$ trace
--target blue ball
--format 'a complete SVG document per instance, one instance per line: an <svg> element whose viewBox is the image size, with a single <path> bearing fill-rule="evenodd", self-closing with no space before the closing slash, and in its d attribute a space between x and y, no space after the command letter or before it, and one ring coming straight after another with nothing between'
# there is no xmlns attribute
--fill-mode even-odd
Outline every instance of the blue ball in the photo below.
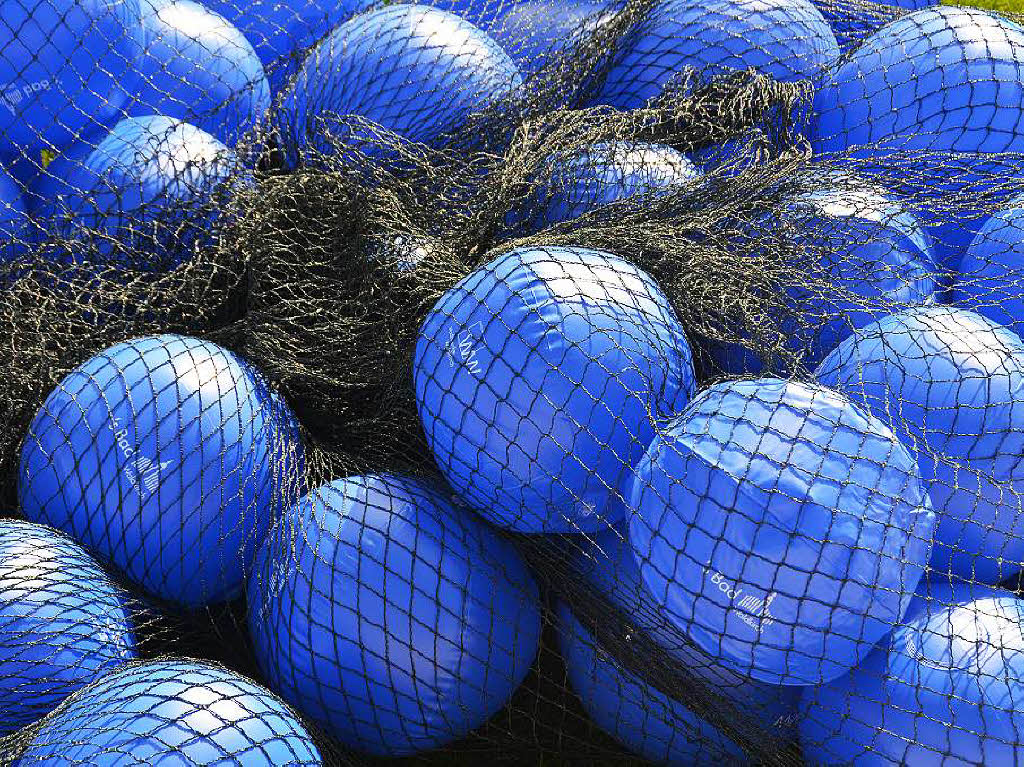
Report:
<svg viewBox="0 0 1024 767"><path fill-rule="evenodd" d="M22 193L22 186L0 165L0 263L11 261L25 253L33 242L33 230Z"/></svg>
<svg viewBox="0 0 1024 767"><path fill-rule="evenodd" d="M276 461L271 410L251 369L233 354L207 341L165 334L120 343L89 359L67 376L49 396L33 420L22 447L19 488L20 507L28 518L62 529L107 560L150 593L189 609L240 596L257 545L269 528L274 496L273 467Z"/></svg>
<svg viewBox="0 0 1024 767"><path fill-rule="evenodd" d="M295 70L300 56L304 56L308 48L325 36L341 23L366 10L375 4L370 0L205 0L204 5L223 16L242 32L252 45L266 70L273 93L278 93Z"/></svg>
<svg viewBox="0 0 1024 767"><path fill-rule="evenodd" d="M171 659L138 664L119 670L80 692L33 736L18 764L67 765L186 765L243 764L247 767L318 766L324 762L310 735L290 709L266 689L233 672L205 662L182 659Z"/></svg>
<svg viewBox="0 0 1024 767"><path fill-rule="evenodd" d="M246 38L223 17L192 0L141 0L143 7L143 23L147 32L147 45L138 66L141 77L138 91L127 113L133 116L161 115L186 121L231 147L264 118L270 107L270 92L262 64Z"/></svg>
<svg viewBox="0 0 1024 767"><path fill-rule="evenodd" d="M135 71L144 40L139 0L14 0L0 4L0 147L22 146L34 150L63 146L82 133L114 122L128 102L136 81Z"/></svg>
<svg viewBox="0 0 1024 767"><path fill-rule="evenodd" d="M935 520L914 458L881 421L865 413L842 395L817 385L773 379L718 383L696 397L689 408L657 435L638 467L630 496L630 540L643 580L669 619L707 653L758 680L776 684L807 685L834 679L857 664L903 615L927 561Z"/></svg>
<svg viewBox="0 0 1024 767"><path fill-rule="evenodd" d="M825 177L813 187L785 199L777 216L773 214L760 221L751 235L756 239L783 241L801 251L811 263L799 265L801 285L793 285L788 292L802 319L783 323L789 350L800 355L803 364L812 369L853 331L902 308L933 301L938 273L929 236L901 201L865 180L848 176L831 178ZM717 344L712 347L714 361L720 370L728 374L761 373L763 365L753 349L735 344Z"/></svg>
<svg viewBox="0 0 1024 767"><path fill-rule="evenodd" d="M859 330L824 360L815 375L824 384L839 389L882 419L915 453L938 520L931 560L932 569L992 585L1020 570L1024 561L1024 466L1019 457L1024 454L1024 342L1013 333L972 312L951 307L936 306L905 310Z"/></svg>
<svg viewBox="0 0 1024 767"><path fill-rule="evenodd" d="M662 609L644 584L628 538L628 527L624 525L589 536L574 536L569 558L569 578L593 589L623 612L631 628L642 632L662 649L672 661L703 682L716 694L720 694L768 732L782 738L790 737L800 690L791 686L768 685L740 673L714 659L694 644L662 614Z"/></svg>
<svg viewBox="0 0 1024 767"><path fill-rule="evenodd" d="M695 388L691 354L684 333L666 297L647 274L624 260L604 252L572 247L517 248L476 270L447 292L430 312L421 329L413 363L419 415L437 463L459 496L492 522L520 532L570 532L599 530L623 518L622 486L653 435L655 418L684 408Z"/></svg>
<svg viewBox="0 0 1024 767"><path fill-rule="evenodd" d="M804 754L810 763L854 765L1013 764L1024 761L1024 719L1021 715L1024 696L1024 639L1020 630L1024 619L1024 602L1010 593L977 583L930 581L910 607L903 621L856 670L821 687L805 689L802 708L806 713L799 727Z"/></svg>
<svg viewBox="0 0 1024 767"><path fill-rule="evenodd" d="M261 549L256 574L249 582L249 622L259 663L271 686L345 745L360 752L383 756L409 755L457 740L488 720L507 703L527 673L537 651L541 626L538 588L514 546L427 482L393 475L368 475L336 481L311 493L294 506Z"/></svg>
<svg viewBox="0 0 1024 767"><path fill-rule="evenodd" d="M1024 28L1005 18L979 9L943 6L916 11L880 29L830 74L815 98L810 137L815 153L848 151L854 157L887 162L898 176L913 183L914 191L934 195L928 223L935 239L937 260L946 268L953 269L986 216L969 202L983 193L1005 194L996 187L1018 174L1017 160L996 153L1024 153L1024 132L1020 120L1020 105L1024 97Z"/></svg>
<svg viewBox="0 0 1024 767"><path fill-rule="evenodd" d="M463 124L468 117L498 103L521 85L522 79L514 63L502 49L483 32L457 16L422 5L394 5L365 13L343 24L311 52L281 98L287 128L300 149L311 146L328 153L334 148L323 134L329 132L335 140L355 144L365 153L379 153L380 127L411 143L429 143ZM363 118L376 126L342 122L338 117L348 115Z"/></svg>
<svg viewBox="0 0 1024 767"><path fill-rule="evenodd" d="M597 143L580 150L560 153L548 158L542 166L537 190L524 202L529 215L523 227L530 233L548 226L581 217L605 205L636 197L643 199L665 195L695 182L701 174L686 156L667 146L656 144L617 141Z"/></svg>
<svg viewBox="0 0 1024 767"><path fill-rule="evenodd" d="M556 609L560 649L566 663L569 681L590 718L602 729L631 751L654 763L682 767L716 767L723 764L744 763L748 761L741 749L717 729L677 700L671 698L625 668L602 648L563 602Z"/></svg>
<svg viewBox="0 0 1024 767"><path fill-rule="evenodd" d="M89 152L82 147L71 149L55 168L51 166L32 193L42 201L38 209L39 219L50 224L62 239L68 239L69 260L79 260L78 248L92 250L103 262L155 271L173 268L188 260L197 248L212 245L219 212L214 199L234 181L238 165L235 153L209 134L189 124L163 116L126 117Z"/></svg>
<svg viewBox="0 0 1024 767"><path fill-rule="evenodd" d="M635 109L661 94L669 80L685 67L692 67L709 76L717 76L738 70L753 69L778 81L789 82L814 77L840 56L835 36L820 12L807 0L660 0L644 20L621 41L623 49L608 74L597 101L621 109Z"/></svg>
<svg viewBox="0 0 1024 767"><path fill-rule="evenodd" d="M0 735L7 735L47 714L69 695L135 657L135 642L128 613L118 588L80 546L54 530L27 522L0 520Z"/></svg>
<svg viewBox="0 0 1024 767"><path fill-rule="evenodd" d="M953 303L972 310L1024 337L1024 197L1017 197L987 220L965 251L951 293Z"/></svg>

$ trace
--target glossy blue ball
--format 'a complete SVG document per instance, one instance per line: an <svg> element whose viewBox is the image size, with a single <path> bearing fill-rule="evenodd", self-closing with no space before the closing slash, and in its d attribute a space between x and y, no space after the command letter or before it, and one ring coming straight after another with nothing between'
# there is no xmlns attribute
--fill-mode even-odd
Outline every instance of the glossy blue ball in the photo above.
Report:
<svg viewBox="0 0 1024 767"><path fill-rule="evenodd" d="M155 271L171 269L188 260L197 247L211 246L220 212L214 201L235 180L239 165L235 153L214 137L192 125L163 116L126 117L92 148L80 144L51 166L32 193L41 201L36 214L67 243L69 260L80 260L82 249L105 262Z"/></svg>
<svg viewBox="0 0 1024 767"><path fill-rule="evenodd" d="M208 133L227 145L233 146L265 117L270 106L270 91L261 62L246 38L223 17L192 0L141 0L143 7L143 23L147 33L146 47L138 66L140 77L139 87L127 112L133 116L160 115L183 120Z"/></svg>
<svg viewBox="0 0 1024 767"><path fill-rule="evenodd" d="M379 756L407 756L456 741L489 719L507 703L529 670L537 651L541 627L538 589L515 546L427 481L395 475L367 475L335 481L307 495L288 512L260 550L257 568L248 585L249 623L259 664L271 686L350 749Z"/></svg>
<svg viewBox="0 0 1024 767"><path fill-rule="evenodd" d="M95 561L79 545L55 530L28 522L0 520L0 735L6 735L48 714L70 694L135 658L135 640L124 596Z"/></svg>
<svg viewBox="0 0 1024 767"><path fill-rule="evenodd" d="M700 172L686 156L667 146L656 144L619 141L597 143L572 152L563 152L550 157L543 163L537 188L525 202L528 215L522 227L530 233L551 225L581 217L605 205L632 198L656 198L693 184L700 176Z"/></svg>
<svg viewBox="0 0 1024 767"><path fill-rule="evenodd" d="M1024 461L1024 344L1018 336L973 312L944 305L905 310L858 330L826 358L814 375L825 385L841 390L887 424L915 454L938 519L930 566L940 572L950 572L965 579L994 584L1019 571L1024 563Z"/></svg>
<svg viewBox="0 0 1024 767"><path fill-rule="evenodd" d="M399 141L428 143L461 126L470 115L480 112L509 96L523 82L518 69L508 55L489 36L456 15L421 5L393 5L362 14L341 25L312 50L281 98L285 129L300 151L308 146L331 153L335 148L325 135L370 154L386 153L378 143L397 140L380 133L380 127L397 135ZM370 122L366 125L341 121L341 116L355 116Z"/></svg>
<svg viewBox="0 0 1024 767"><path fill-rule="evenodd" d="M249 367L232 353L209 342L181 336L149 336L120 343L89 359L67 376L47 398L33 420L22 447L19 483L20 508L28 518L57 527L116 565L128 577L150 593L184 607L194 608L239 596L257 545L270 527L274 495L275 444L271 409Z"/></svg>
<svg viewBox="0 0 1024 767"><path fill-rule="evenodd" d="M935 579L924 585L899 625L862 664L848 674L818 688L807 688L803 695L800 734L804 754L812 764L865 766L869 765L1014 764L1024 759L1024 719L1021 715L1024 696L1024 641L1020 628L1024 619L1024 602L1011 593L979 584Z"/></svg>
<svg viewBox="0 0 1024 767"><path fill-rule="evenodd" d="M932 302L940 274L934 260L931 238L902 201L865 179L841 175L831 178L827 176L785 199L779 209L758 222L751 235L755 242L783 242L802 256L806 262L787 265L794 273L787 294L798 313L798 318L784 317L782 330L788 350L800 356L802 364L811 370L856 329L906 307ZM713 344L711 353L719 370L728 374L760 374L763 366L754 348L735 344Z"/></svg>
<svg viewBox="0 0 1024 767"><path fill-rule="evenodd" d="M629 500L629 539L644 582L668 618L711 656L756 679L775 684L808 685L833 679L857 665L902 616L927 563L935 521L915 460L888 427L843 396L819 385L775 379L720 382L698 395L687 410L661 430L638 465Z"/></svg>
<svg viewBox="0 0 1024 767"><path fill-rule="evenodd" d="M0 149L22 147L34 151L63 146L84 133L112 124L122 113L136 84L135 72L145 38L139 0L10 0L0 5Z"/></svg>
<svg viewBox="0 0 1024 767"><path fill-rule="evenodd" d="M198 660L172 659L137 664L110 674L77 695L34 734L18 764L27 765L126 767L141 764L185 764L190 765L243 764L249 767L319 767L324 762L314 742L293 712L269 691L234 672Z"/></svg>
<svg viewBox="0 0 1024 767"><path fill-rule="evenodd" d="M531 247L516 249L477 269L445 294L428 315L421 329L414 360L415 387L420 417L433 454L452 487L469 504L493 523L521 532L566 532L598 530L623 518L622 485L654 433L654 419L684 408L695 390L690 348L670 304L651 277L630 263L608 253L573 247Z"/></svg>
<svg viewBox="0 0 1024 767"><path fill-rule="evenodd" d="M623 50L608 73L596 102L622 109L635 109L661 94L671 79L685 67L691 67L711 77L751 69L783 82L812 78L837 59L840 52L835 36L818 9L807 0L660 0L651 11L621 42Z"/></svg>

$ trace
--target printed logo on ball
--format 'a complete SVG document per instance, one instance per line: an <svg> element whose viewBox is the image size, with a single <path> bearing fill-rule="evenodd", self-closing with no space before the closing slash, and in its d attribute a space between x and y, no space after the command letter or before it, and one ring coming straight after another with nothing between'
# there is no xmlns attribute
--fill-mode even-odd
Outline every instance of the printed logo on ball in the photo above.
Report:
<svg viewBox="0 0 1024 767"><path fill-rule="evenodd" d="M770 612L771 605L777 596L777 592L770 592L764 598L751 594L745 594L742 588L737 586L718 571L705 567L704 573L710 576L711 583L715 585L733 604L734 608L738 611L740 619L753 629L758 632L772 625L775 621Z"/></svg>
<svg viewBox="0 0 1024 767"><path fill-rule="evenodd" d="M157 462L146 456L138 456L135 447L128 443L128 429L122 427L119 419L115 417L112 424L115 442L127 462L122 472L140 496L156 492L162 473L172 464L171 460Z"/></svg>
<svg viewBox="0 0 1024 767"><path fill-rule="evenodd" d="M779 729L787 729L796 725L797 721L797 715L794 713L787 714L778 716L772 723L772 727Z"/></svg>
<svg viewBox="0 0 1024 767"><path fill-rule="evenodd" d="M462 364L471 374L478 375L482 374L482 365L480 359L479 339L483 336L483 323L478 321L456 333L452 328L448 328L449 337L445 349L445 354L452 368Z"/></svg>
<svg viewBox="0 0 1024 767"><path fill-rule="evenodd" d="M0 104L9 111L12 116L17 114L17 108L25 98L37 93L49 90L51 86L50 80L44 80L23 84L10 84L0 89Z"/></svg>

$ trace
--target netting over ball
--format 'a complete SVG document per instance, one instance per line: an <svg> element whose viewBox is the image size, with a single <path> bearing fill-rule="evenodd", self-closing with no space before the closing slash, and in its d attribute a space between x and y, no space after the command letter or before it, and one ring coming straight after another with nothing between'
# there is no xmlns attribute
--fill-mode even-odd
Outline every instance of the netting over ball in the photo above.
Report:
<svg viewBox="0 0 1024 767"><path fill-rule="evenodd" d="M137 657L135 631L127 597L79 545L49 528L15 520L5 520L0 523L0 639L4 659L0 667L0 730L5 736L51 712L65 697Z"/></svg>
<svg viewBox="0 0 1024 767"><path fill-rule="evenodd" d="M351 477L316 490L289 510L260 554L259 570L250 583L249 617L260 665L273 687L357 752L388 756L412 754L459 739L503 707L533 664L541 629L537 588L515 548L430 484L397 475Z"/></svg>
<svg viewBox="0 0 1024 767"><path fill-rule="evenodd" d="M147 591L163 599L194 607L239 596L256 547L270 528L275 488L272 465L284 457L284 436L276 422L279 415L252 372L232 354L214 344L180 336L148 336L116 345L77 368L52 392L32 422L22 450L19 495L20 508L28 518L63 529L102 554Z"/></svg>
<svg viewBox="0 0 1024 767"><path fill-rule="evenodd" d="M643 579L670 620L684 629L703 650L759 680L780 684L808 685L827 681L849 670L897 623L921 577L936 520L913 458L888 428L833 391L773 378L713 385L656 437L638 467L629 499L631 515L629 534Z"/></svg>
<svg viewBox="0 0 1024 767"><path fill-rule="evenodd" d="M81 765L178 761L194 764L228 762L261 765L321 765L322 758L312 739L291 710L269 692L244 677L210 664L183 659L136 664L115 672L79 692L40 726L19 761L24 764L64 763Z"/></svg>
<svg viewBox="0 0 1024 767"><path fill-rule="evenodd" d="M489 764L1004 764L1021 757L1019 594L1024 563L1024 317L1021 210L1024 27L1014 14L906 0L439 0L425 3L306 0L6 0L0 9L0 455L0 585L0 763Z"/></svg>

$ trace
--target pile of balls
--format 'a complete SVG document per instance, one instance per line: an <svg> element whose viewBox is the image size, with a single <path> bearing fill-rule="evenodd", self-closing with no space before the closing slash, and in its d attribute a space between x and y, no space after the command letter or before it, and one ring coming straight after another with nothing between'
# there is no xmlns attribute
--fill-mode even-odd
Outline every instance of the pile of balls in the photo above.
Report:
<svg viewBox="0 0 1024 767"><path fill-rule="evenodd" d="M696 393L689 344L668 302L646 274L611 254L573 247L539 247L515 249L468 276L438 303L422 328L414 364L420 415L437 463L456 494L495 525L522 533L576 533L574 573L624 612L629 622L767 729L784 738L796 725L806 753L817 762L841 764L879 749L896 763L917 752L972 761L1017 754L1021 718L1012 701L1024 691L1024 640L1004 624L1024 603L996 585L1024 566L1019 485L1024 425L1024 343L1014 333L967 309L933 305L911 307L856 330L824 358L812 381L754 378L727 379ZM570 679L592 718L630 748L656 762L695 763L715 741L735 756L743 751L690 710L601 650L587 627L563 603L558 611Z"/></svg>
<svg viewBox="0 0 1024 767"><path fill-rule="evenodd" d="M321 764L318 750L295 714L269 691L226 669L187 659L143 660L139 620L154 604L193 609L241 595L258 548L286 496L284 473L297 473L303 459L296 420L288 407L244 361L212 343L171 335L140 338L114 346L73 370L45 400L23 441L19 482L19 510L28 521L5 521L0 530L0 638L4 651L0 670L0 730L6 735L53 712L28 746L23 759L92 765L121 750L157 761L176 753L196 764L248 755L254 764Z"/></svg>
<svg viewBox="0 0 1024 767"><path fill-rule="evenodd" d="M3 260L17 259L42 239L55 237L68 245L61 256L71 262L91 260L164 272L183 263L198 246L209 245L218 214L217 195L229 181L244 184L275 129L300 151L308 145L322 148L324 130L374 151L384 134L398 141L429 142L462 124L468 116L502 100L523 84L514 54L522 61L538 59L537 46L568 45L587 15L582 7L571 20L538 6L537 28L555 24L524 52L517 33L505 39L499 30L535 25L504 18L517 12L511 4L470 2L450 10L417 5L372 9L366 0L341 3L301 0L292 3L176 0L19 0L5 6L0 25L0 229L4 236ZM356 115L367 124L365 131L345 127L344 117ZM191 236L167 243L166 239L184 223Z"/></svg>
<svg viewBox="0 0 1024 767"><path fill-rule="evenodd" d="M811 118L803 128L815 153L821 187L793 197L768 224L822 257L817 269L839 289L811 299L825 319L804 359L809 380L767 378L746 347L713 349L723 373L762 376L726 379L695 393L690 347L669 305L649 277L613 255L565 246L514 249L468 276L439 302L422 328L414 364L421 419L439 467L458 495L494 524L522 533L576 533L576 573L624 611L628 621L768 730L796 734L812 763L1001 763L1024 757L1024 717L1016 704L1024 679L1019 598L999 585L1023 568L1024 366L1020 202L1012 197L1024 81L1019 59L1024 28L988 12L957 8L923 9L883 27L843 60L824 17L799 3L676 3L658 4L648 31L631 39L620 64L608 75L600 101L624 110L643 106L685 64L721 69L751 67L780 80L812 79L818 85ZM602 648L585 621L563 602L558 610L569 677L593 719L630 749L658 763L712 763L723 753L742 760L743 750L659 685L656 669L639 675ZM666 147L598 145L577 157L553 157L537 230L619 199L661 194L698 181L701 172ZM872 176L872 166L897 168L933 191L923 202L884 186L889 175ZM592 184L593 157L612 168ZM941 207L944 197L962 201L952 215Z"/></svg>
<svg viewBox="0 0 1024 767"><path fill-rule="evenodd" d="M479 267L444 294L422 322L412 364L415 398L438 478L373 472L306 487L303 431L285 399L243 358L207 340L167 334L130 339L98 353L66 376L41 405L21 445L18 521L0 523L0 733L46 718L31 735L23 760L97 764L116 752L155 762L178 755L196 763L317 764L323 759L300 717L353 752L394 758L445 746L472 732L509 703L535 661L542 627L541 590L513 538L554 535L578 577L671 658L777 737L796 737L813 763L1011 763L1024 757L1022 601L1002 585L1024 567L1024 198L1014 195L1015 153L1024 148L1024 27L986 11L925 7L884 26L841 59L836 24L806 0L661 0L624 41L593 102L622 111L643 107L687 65L713 74L749 67L783 82L812 81L816 96L805 130L819 188L794 194L758 223L821 255L810 275L837 284L836 294L790 296L824 317L803 359L810 376L775 378L743 344L706 349L728 377L697 385L695 345L652 276L616 254L568 244L513 247ZM568 15L553 4L386 5L170 0L20 0L0 7L0 211L4 258L39 236L94 237L88 252L117 264L142 247L139 216L177 215L190 206L216 217L216 191L253 171L239 150L274 118L300 149L288 162L341 145L382 153L396 142L433 143L520 90L546 57L606 20L605 9L581 3ZM570 682L592 720L632 751L659 763L688 764L745 759L742 747L650 675L605 651L589 618L566 597L552 606ZM605 141L545 158L534 192L505 218L509 231L532 234L625 200L635 205L704 183L715 164L657 143ZM137 604L189 612L242 597L263 684L200 661L141 658ZM907 197L870 169L892 163L934 191L935 207ZM162 268L175 268L196 243L153 254ZM980 200L950 215L939 202ZM214 221L192 220L202 244Z"/></svg>
<svg viewBox="0 0 1024 767"><path fill-rule="evenodd" d="M436 483L403 475L348 476L298 498L305 456L295 415L252 366L212 342L168 334L132 339L93 357L67 376L41 406L22 445L19 491L20 512L32 522L8 522L0 543L2 633L0 639L10 654L0 668L4 731L31 723L84 686L34 737L27 754L61 754L61 733L85 731L68 757L82 764L138 737L151 757L180 753L199 762L212 744L221 758L242 758L253 749L269 764L314 763L315 748L296 720L269 692L227 672L170 660L138 666L130 594L170 609L194 610L247 595L252 636L267 684L348 746L370 754L411 754L454 740L483 723L505 705L532 665L542 628L538 588L517 549ZM218 714L216 699L248 711ZM165 729L187 731L168 740Z"/></svg>

